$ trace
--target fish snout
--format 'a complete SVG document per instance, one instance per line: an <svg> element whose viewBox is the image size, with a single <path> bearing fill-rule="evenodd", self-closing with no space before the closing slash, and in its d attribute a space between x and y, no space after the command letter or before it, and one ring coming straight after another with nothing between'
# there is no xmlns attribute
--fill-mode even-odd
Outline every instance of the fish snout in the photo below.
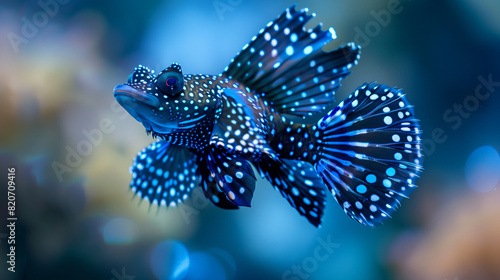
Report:
<svg viewBox="0 0 500 280"><path fill-rule="evenodd" d="M146 93L131 86L125 84L121 84L116 86L113 91L115 99L123 106L125 104L131 101L137 101L156 108L160 107L160 103L158 99L154 96Z"/></svg>

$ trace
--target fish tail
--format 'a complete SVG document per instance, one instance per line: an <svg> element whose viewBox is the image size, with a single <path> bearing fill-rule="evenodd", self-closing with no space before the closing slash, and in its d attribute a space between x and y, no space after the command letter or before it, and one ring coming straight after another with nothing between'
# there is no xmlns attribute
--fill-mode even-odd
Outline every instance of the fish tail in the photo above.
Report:
<svg viewBox="0 0 500 280"><path fill-rule="evenodd" d="M402 198L407 198L416 187L415 182L422 170L421 133L418 121L414 116L413 106L410 106L402 90L372 83L363 85L309 129L314 134L310 141L314 147L313 152L308 159L313 164L316 171L345 212L352 218L365 225L374 226L380 223L391 215L399 205Z"/></svg>

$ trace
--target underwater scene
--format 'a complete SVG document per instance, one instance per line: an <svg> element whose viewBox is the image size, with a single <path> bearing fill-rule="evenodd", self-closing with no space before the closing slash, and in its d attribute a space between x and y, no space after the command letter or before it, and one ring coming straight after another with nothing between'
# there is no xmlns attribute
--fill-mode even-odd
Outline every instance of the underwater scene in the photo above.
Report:
<svg viewBox="0 0 500 280"><path fill-rule="evenodd" d="M250 280L255 279L310 280L437 280L500 279L500 110L500 2L492 0L422 1L403 0L267 1L228 0L156 1L92 1L64 0L6 1L0 4L0 177L0 279L73 280L105 279L110 280Z"/></svg>

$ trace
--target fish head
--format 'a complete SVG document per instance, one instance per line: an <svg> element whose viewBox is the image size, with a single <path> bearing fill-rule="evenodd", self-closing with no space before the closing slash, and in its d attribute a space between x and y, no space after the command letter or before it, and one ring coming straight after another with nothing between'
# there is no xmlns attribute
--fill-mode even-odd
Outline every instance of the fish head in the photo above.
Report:
<svg viewBox="0 0 500 280"><path fill-rule="evenodd" d="M156 75L148 67L142 66L136 67L134 72L130 75L126 83L118 85L114 88L114 96L119 104L132 116L138 121L143 124L147 131L159 136L194 128L213 113L219 98L216 98L215 90L211 90L212 94L199 94L194 88L194 86L188 87L187 85L191 80L190 75L184 77L180 64L174 63Z"/></svg>

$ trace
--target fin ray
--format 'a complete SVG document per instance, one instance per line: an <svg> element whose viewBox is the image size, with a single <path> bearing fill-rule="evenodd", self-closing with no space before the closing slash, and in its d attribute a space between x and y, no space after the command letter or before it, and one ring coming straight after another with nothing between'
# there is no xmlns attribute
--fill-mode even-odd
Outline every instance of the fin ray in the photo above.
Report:
<svg viewBox="0 0 500 280"><path fill-rule="evenodd" d="M340 85L340 81L350 73L349 69L359 60L359 48L351 43L331 52L325 52L320 48L337 37L333 28L323 31L320 24L312 29L306 30L304 26L314 15L307 15L307 9L297 11L293 5L289 8L274 21L270 22L249 44L245 45L241 51L231 62L222 74L234 80L255 91L259 94L281 113L304 117L323 110L333 101L334 94Z"/></svg>
<svg viewBox="0 0 500 280"><path fill-rule="evenodd" d="M170 206L174 206L188 198L191 191L197 185L198 177L196 173L196 155L192 153L188 148L171 144L165 141L158 141L147 147L138 153L130 170L132 176L132 180L130 184L131 189L139 196L144 199L149 201L153 204Z"/></svg>
<svg viewBox="0 0 500 280"><path fill-rule="evenodd" d="M215 205L221 208L226 209L238 209L239 207L231 200L225 194L212 176L210 170L206 161L203 154L198 159L198 174L200 175L201 179L200 185L204 193L205 197L209 199Z"/></svg>
<svg viewBox="0 0 500 280"><path fill-rule="evenodd" d="M422 171L422 157L420 143L420 127L418 121L414 116L413 108L408 102L402 92L398 89L372 83L359 88L338 106L317 122L317 129L319 133L317 158L315 162L315 168L334 196L347 214L361 223L366 225L375 226L390 216L400 204L401 199L408 197L417 186L413 183Z"/></svg>
<svg viewBox="0 0 500 280"><path fill-rule="evenodd" d="M251 166L241 155L234 153L230 153L221 147L212 144L208 147L208 151L204 157L204 166L208 167L209 172L201 170L199 172L203 174L203 182L202 186L206 196L214 202L214 204L223 208L238 208L238 206L250 206L255 188L256 179ZM211 179L206 175L210 175Z"/></svg>
<svg viewBox="0 0 500 280"><path fill-rule="evenodd" d="M306 217L316 227L320 226L326 201L324 185L314 170L311 164L306 162L282 159L283 160L277 160L267 157L258 162L257 166L262 176L268 179L276 190L278 190L282 195L301 215Z"/></svg>

